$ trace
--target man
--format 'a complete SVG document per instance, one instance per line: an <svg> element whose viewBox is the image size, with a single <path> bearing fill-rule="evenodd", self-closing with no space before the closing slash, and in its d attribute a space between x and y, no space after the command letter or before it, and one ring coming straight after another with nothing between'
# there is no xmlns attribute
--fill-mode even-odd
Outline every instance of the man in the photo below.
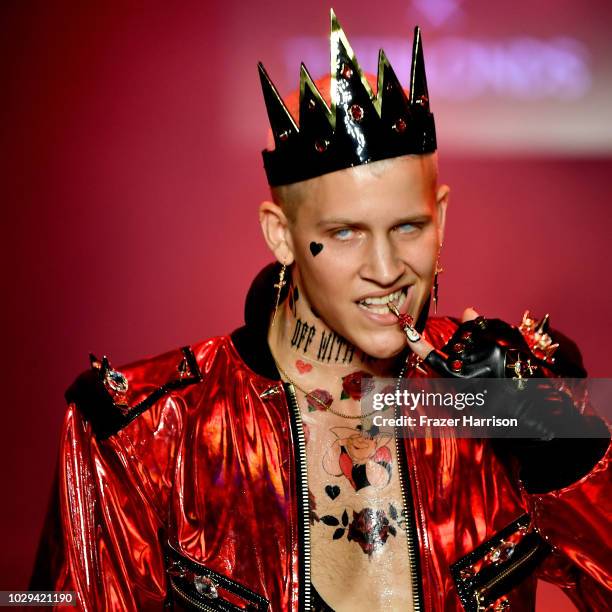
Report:
<svg viewBox="0 0 612 612"><path fill-rule="evenodd" d="M75 591L83 609L159 609L165 606L211 610L474 610L533 609L536 575L559 582L583 609L605 609L612 587L608 537L610 513L601 502L608 482L608 433L601 421L581 414L580 398L554 395L542 413L523 401L516 406L535 431L532 443L494 446L486 440L403 438L378 431L361 411L360 399L374 377L506 377L525 378L532 374L577 376L584 373L572 343L525 318L521 332L499 321L487 321L468 308L461 323L429 316L430 294L436 302L438 259L445 229L449 189L437 184L435 129L429 107L420 31L415 34L410 89L407 97L382 53L376 97L373 92L332 12L332 75L322 93L303 67L297 124L261 66L260 73L275 145L263 157L274 200L259 207L263 235L279 264L264 269L250 289L245 310L246 325L231 334L121 368L91 356L92 367L69 388L56 500L46 527L32 586ZM554 411L563 411L594 438L586 444L538 441L555 435Z"/></svg>

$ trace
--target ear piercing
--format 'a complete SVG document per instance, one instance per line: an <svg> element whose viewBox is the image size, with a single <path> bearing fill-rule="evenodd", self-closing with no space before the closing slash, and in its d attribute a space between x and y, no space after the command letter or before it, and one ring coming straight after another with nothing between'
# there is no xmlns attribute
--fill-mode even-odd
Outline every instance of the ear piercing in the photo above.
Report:
<svg viewBox="0 0 612 612"><path fill-rule="evenodd" d="M273 285L276 290L276 295L275 306L271 325L273 328L275 321L280 301L281 292L286 284L285 275L286 275L287 265L283 262L279 274L278 281Z"/></svg>

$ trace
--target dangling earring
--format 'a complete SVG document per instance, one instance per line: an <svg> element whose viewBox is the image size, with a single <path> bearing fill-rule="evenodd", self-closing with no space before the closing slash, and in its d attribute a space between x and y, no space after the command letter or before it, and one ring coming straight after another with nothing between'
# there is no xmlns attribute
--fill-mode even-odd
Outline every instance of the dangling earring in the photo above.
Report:
<svg viewBox="0 0 612 612"><path fill-rule="evenodd" d="M440 267L439 263L440 255L440 251L439 251L436 262L435 272L434 276L433 287L433 293L434 313L437 314L438 299L439 289L439 275L444 271L442 267Z"/></svg>
<svg viewBox="0 0 612 612"><path fill-rule="evenodd" d="M279 273L279 277L278 282L273 285L277 290L275 306L272 322L271 326L274 326L275 321L280 300L281 293L283 288L286 284L285 277L287 266L283 262L281 269Z"/></svg>

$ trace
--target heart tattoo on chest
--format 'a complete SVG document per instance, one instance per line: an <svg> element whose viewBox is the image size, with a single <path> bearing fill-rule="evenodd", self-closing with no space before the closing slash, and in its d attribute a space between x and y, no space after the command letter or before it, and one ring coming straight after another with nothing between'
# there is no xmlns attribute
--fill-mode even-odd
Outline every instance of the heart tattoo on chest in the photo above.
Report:
<svg viewBox="0 0 612 612"><path fill-rule="evenodd" d="M295 363L296 368L300 373L301 374L305 374L309 372L313 369L312 365L302 360L297 360Z"/></svg>
<svg viewBox="0 0 612 612"><path fill-rule="evenodd" d="M325 487L325 491L330 498L330 499L334 500L340 493L340 487L336 485L328 485Z"/></svg>
<svg viewBox="0 0 612 612"><path fill-rule="evenodd" d="M317 256L322 250L323 249L323 245L322 243L314 242L314 241L310 243L310 250L313 256Z"/></svg>

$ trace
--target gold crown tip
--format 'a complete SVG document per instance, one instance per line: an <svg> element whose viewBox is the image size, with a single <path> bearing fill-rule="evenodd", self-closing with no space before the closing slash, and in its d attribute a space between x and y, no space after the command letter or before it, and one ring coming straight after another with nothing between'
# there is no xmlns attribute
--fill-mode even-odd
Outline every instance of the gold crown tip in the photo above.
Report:
<svg viewBox="0 0 612 612"><path fill-rule="evenodd" d="M330 9L330 10L331 32L334 33L342 30L342 28L339 23L338 18L333 8Z"/></svg>

